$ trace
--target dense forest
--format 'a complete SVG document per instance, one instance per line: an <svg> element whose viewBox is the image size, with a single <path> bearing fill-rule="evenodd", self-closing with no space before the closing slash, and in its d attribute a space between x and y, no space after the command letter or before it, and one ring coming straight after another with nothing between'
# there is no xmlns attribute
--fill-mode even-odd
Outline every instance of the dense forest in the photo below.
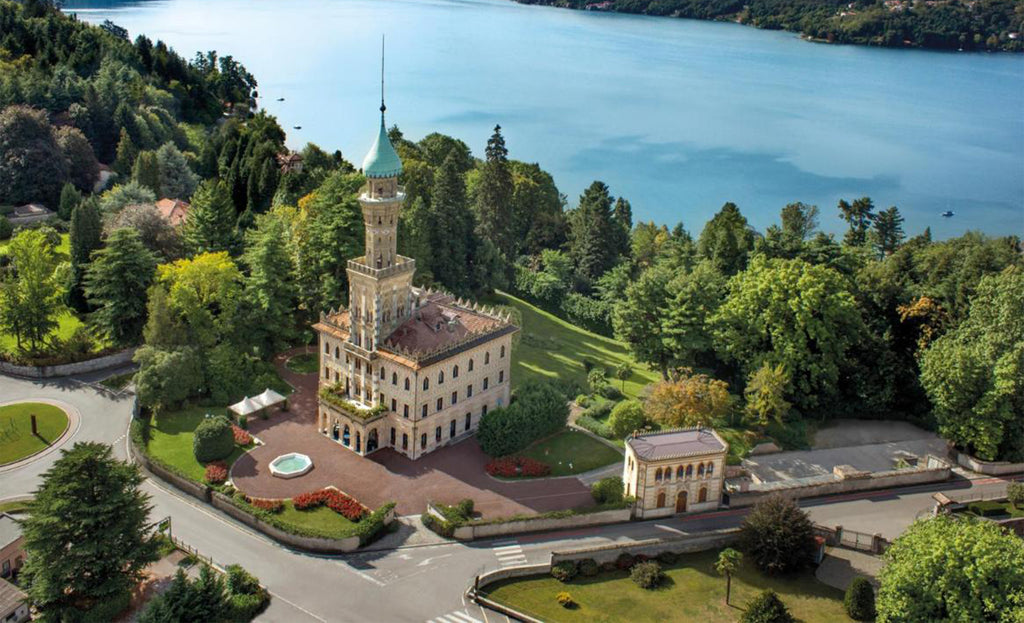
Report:
<svg viewBox="0 0 1024 623"><path fill-rule="evenodd" d="M399 252L417 259L417 284L439 287L463 296L485 297L495 290L512 291L574 324L623 340L635 357L665 378L647 399L677 426L727 419L782 437L804 424L836 417L898 417L935 427L959 445L986 459L1024 459L1024 264L1020 238L970 233L940 242L926 233L907 240L898 207L876 208L869 197L840 201L834 209L795 203L780 207L780 223L756 232L733 202L697 229L634 220L630 202L595 180L572 206L540 165L513 160L498 126L478 158L463 141L437 133L412 141L393 126L388 133L405 165L401 181L408 196L400 221ZM36 200L57 209L59 219L14 232L0 213L0 337L13 336L7 358L29 362L54 362L88 355L98 349L139 345L136 389L144 405L159 406L194 399L222 405L272 384L269 357L282 348L314 339L309 326L323 311L346 304L346 261L363 253L363 223L357 197L365 178L340 154L309 144L302 149L302 169L283 166L285 134L274 118L251 107L258 83L235 59L210 52L188 60L140 35L132 42L117 25L88 26L42 3L0 2L0 206ZM153 205L164 196L191 202L184 224L170 224ZM820 210L835 209L849 227L840 238L817 229ZM102 166L114 176L103 190L93 186ZM58 251L62 232L67 232L68 251Z"/></svg>
<svg viewBox="0 0 1024 623"><path fill-rule="evenodd" d="M826 0L516 0L528 4L539 4L586 10L608 10L629 13L709 20L734 21L760 28L796 32L816 41L895 47L916 47L951 50L998 50L1018 52L1024 50L1024 4L1012 0Z"/></svg>

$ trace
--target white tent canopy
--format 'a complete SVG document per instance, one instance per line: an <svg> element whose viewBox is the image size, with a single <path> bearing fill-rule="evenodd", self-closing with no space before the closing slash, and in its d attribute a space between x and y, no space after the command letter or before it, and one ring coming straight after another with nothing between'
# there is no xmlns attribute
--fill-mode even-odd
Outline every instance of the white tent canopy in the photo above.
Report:
<svg viewBox="0 0 1024 623"><path fill-rule="evenodd" d="M239 415L248 415L260 411L263 407L254 400L248 397L246 397L239 402L230 406L229 409L233 412Z"/></svg>
<svg viewBox="0 0 1024 623"><path fill-rule="evenodd" d="M268 388L263 392L252 399L264 408L282 403L286 401L286 397L269 388Z"/></svg>
<svg viewBox="0 0 1024 623"><path fill-rule="evenodd" d="M286 397L269 388L260 394L251 398L247 396L237 403L230 406L228 409L238 415L250 415L272 406L287 402Z"/></svg>

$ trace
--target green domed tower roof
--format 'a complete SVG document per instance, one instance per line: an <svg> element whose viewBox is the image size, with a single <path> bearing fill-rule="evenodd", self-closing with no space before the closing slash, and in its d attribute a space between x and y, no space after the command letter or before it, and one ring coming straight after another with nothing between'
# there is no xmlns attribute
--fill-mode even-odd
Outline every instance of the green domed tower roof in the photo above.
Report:
<svg viewBox="0 0 1024 623"><path fill-rule="evenodd" d="M382 112L379 135L363 161L363 172L366 177L373 178L386 178L397 177L402 171L402 164L400 159L388 137Z"/></svg>

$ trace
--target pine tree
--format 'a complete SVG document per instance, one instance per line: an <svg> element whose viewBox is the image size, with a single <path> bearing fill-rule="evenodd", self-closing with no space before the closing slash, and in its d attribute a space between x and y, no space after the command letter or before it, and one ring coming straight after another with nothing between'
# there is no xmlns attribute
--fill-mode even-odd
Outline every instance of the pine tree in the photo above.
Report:
<svg viewBox="0 0 1024 623"><path fill-rule="evenodd" d="M713 266L724 275L731 276L746 268L748 256L754 245L754 237L746 219L734 203L726 202L722 208L705 226L698 240L698 251L700 255L711 261Z"/></svg>
<svg viewBox="0 0 1024 623"><path fill-rule="evenodd" d="M153 281L156 267L155 259L142 243L137 232L129 229L118 229L109 237L105 248L96 252L85 276L85 294L89 303L96 311L90 316L93 323L114 345L129 346L139 343L146 321L146 293Z"/></svg>
<svg viewBox="0 0 1024 623"><path fill-rule="evenodd" d="M89 309L83 290L83 281L93 253L102 246L102 224L96 199L88 198L72 210L69 236L70 254L70 269L68 273L67 304L78 312L84 312Z"/></svg>
<svg viewBox="0 0 1024 623"><path fill-rule="evenodd" d="M632 211L630 202L620 196L615 202L612 214L612 240L614 245L614 249L617 254L628 258L630 254L630 236L632 229Z"/></svg>
<svg viewBox="0 0 1024 623"><path fill-rule="evenodd" d="M873 212L874 207L870 197L862 197L851 204L841 199L838 205L841 217L849 223L849 228L844 237L843 243L848 246L862 246L867 243L868 233L875 216Z"/></svg>
<svg viewBox="0 0 1024 623"><path fill-rule="evenodd" d="M435 278L456 293L467 294L472 289L470 258L471 249L474 244L473 219L466 200L465 182L459 170L458 163L453 155L448 156L435 176L435 181L431 191L430 220L429 218L431 262Z"/></svg>
<svg viewBox="0 0 1024 623"><path fill-rule="evenodd" d="M147 188L153 192L155 196L161 196L161 186L160 181L161 175L156 153L152 151L144 151L139 153L135 160L132 170L132 179L142 186Z"/></svg>
<svg viewBox="0 0 1024 623"><path fill-rule="evenodd" d="M902 243L905 238L903 227L904 219L895 205L881 212L875 216L872 234L872 241L879 256L883 258L893 253Z"/></svg>
<svg viewBox="0 0 1024 623"><path fill-rule="evenodd" d="M241 260L250 272L244 281L245 301L252 311L249 320L256 334L251 341L260 345L266 354L272 353L289 340L294 333L294 314L297 307L296 293L297 289L293 262L287 244L289 237L286 223L273 213L257 217L255 227L246 232L246 248Z"/></svg>
<svg viewBox="0 0 1024 623"><path fill-rule="evenodd" d="M22 527L27 555L23 573L30 599L47 621L81 621L87 611L93 620L110 620L128 604L131 589L138 583L146 566L157 559L157 544L148 536L149 497L139 489L143 479L137 467L115 459L110 446L85 441L64 452L43 477Z"/></svg>
<svg viewBox="0 0 1024 623"><path fill-rule="evenodd" d="M199 182L199 178L192 170L184 156L173 143L168 142L161 146L155 153L156 162L158 169L158 186L155 190L157 196L186 200L192 196Z"/></svg>
<svg viewBox="0 0 1024 623"><path fill-rule="evenodd" d="M593 282L612 266L617 256L615 241L618 230L612 220L612 198L607 187L603 182L595 181L581 195L578 208L569 215L569 253L576 266L578 276L586 282Z"/></svg>
<svg viewBox="0 0 1024 623"><path fill-rule="evenodd" d="M69 182L64 185L61 192L58 210L58 217L66 221L70 221L73 209L82 201L82 193L76 189L74 185Z"/></svg>
<svg viewBox="0 0 1024 623"><path fill-rule="evenodd" d="M227 186L218 180L207 180L202 183L196 191L183 230L183 238L189 251L194 254L234 250L236 241L236 212Z"/></svg>
<svg viewBox="0 0 1024 623"><path fill-rule="evenodd" d="M125 128L121 128L120 135L116 150L116 157L114 165L114 170L121 175L129 175L131 172L137 158L139 151L128 132Z"/></svg>
<svg viewBox="0 0 1024 623"><path fill-rule="evenodd" d="M485 150L486 159L481 168L475 198L478 231L483 238L490 241L499 252L506 263L511 263L515 258L517 243L512 232L513 214L512 205L514 186L508 162L508 153L501 131L500 125L496 125Z"/></svg>

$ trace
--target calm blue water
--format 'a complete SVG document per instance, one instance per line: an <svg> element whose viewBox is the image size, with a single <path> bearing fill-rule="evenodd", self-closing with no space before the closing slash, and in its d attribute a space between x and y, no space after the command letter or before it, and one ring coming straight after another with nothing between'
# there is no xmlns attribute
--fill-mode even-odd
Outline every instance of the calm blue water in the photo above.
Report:
<svg viewBox="0 0 1024 623"><path fill-rule="evenodd" d="M495 123L502 124L512 158L542 163L572 203L594 178L632 201L636 218L684 224L696 232L725 201L735 201L759 230L774 222L782 205L795 199L821 206L825 230L842 231L835 207L838 198L871 195L878 206L899 205L909 234L930 226L938 238L977 228L993 234L1024 233L1024 56L887 50L810 44L786 33L760 31L731 24L569 11L489 0L152 0L145 2L70 0L64 6L89 21L109 19L137 34L163 39L185 56L212 48L240 59L259 79L262 105L278 117L295 148L309 141L340 151L358 165L377 132L380 34L387 33L388 120L414 140L434 130L464 139L479 156ZM957 213L951 220L938 215L947 208Z"/></svg>

